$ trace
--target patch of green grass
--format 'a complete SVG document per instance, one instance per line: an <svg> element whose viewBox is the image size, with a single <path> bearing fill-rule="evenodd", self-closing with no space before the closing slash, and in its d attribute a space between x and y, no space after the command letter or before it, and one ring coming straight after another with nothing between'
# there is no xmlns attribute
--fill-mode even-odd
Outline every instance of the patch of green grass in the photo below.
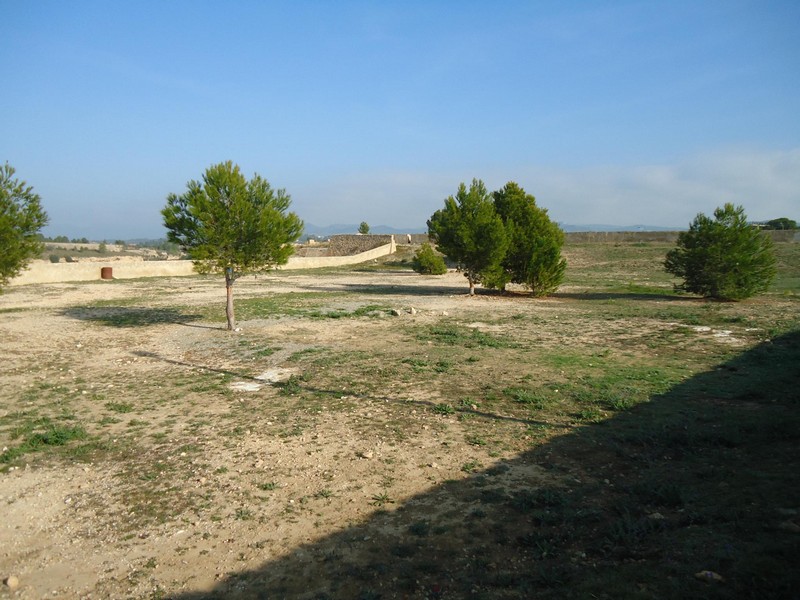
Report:
<svg viewBox="0 0 800 600"><path fill-rule="evenodd" d="M370 304L351 310L339 309L324 311L312 311L306 314L307 317L318 319L334 319L368 317L374 317L382 315L390 314L391 308L383 305Z"/></svg>
<svg viewBox="0 0 800 600"><path fill-rule="evenodd" d="M461 466L461 471L467 473L473 473L482 467L481 461L473 460L465 463Z"/></svg>
<svg viewBox="0 0 800 600"><path fill-rule="evenodd" d="M417 338L421 341L431 341L438 344L468 348L515 348L519 346L508 338L497 337L474 328L443 324L430 326L418 333Z"/></svg>
<svg viewBox="0 0 800 600"><path fill-rule="evenodd" d="M10 463L27 454L44 450L48 448L63 446L72 441L88 439L88 434L82 426L69 426L53 424L41 431L35 431L27 433L23 442L19 446L11 447L0 455L0 463Z"/></svg>
<svg viewBox="0 0 800 600"><path fill-rule="evenodd" d="M554 401L548 393L539 389L531 389L516 387L503 389L503 393L514 402L528 406L535 409L543 409Z"/></svg>

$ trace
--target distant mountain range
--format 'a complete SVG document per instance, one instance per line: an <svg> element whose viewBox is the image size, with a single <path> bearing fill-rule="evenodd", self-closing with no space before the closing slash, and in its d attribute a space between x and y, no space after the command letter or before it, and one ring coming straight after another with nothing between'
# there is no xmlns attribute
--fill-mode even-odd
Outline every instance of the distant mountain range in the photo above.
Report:
<svg viewBox="0 0 800 600"><path fill-rule="evenodd" d="M575 225L559 223L564 232L611 232L644 231L681 231L687 227L665 227L645 225L638 225L622 226L602 224ZM306 223L304 233L300 240L308 238L309 236L326 238L332 235L347 234L357 234L359 224L336 224L325 226L320 226L310 223ZM427 234L427 227L398 228L382 225L370 226L370 234L392 234L396 235L415 234ZM165 238L154 239L150 238L125 239L127 243L143 245L152 245L165 242Z"/></svg>
<svg viewBox="0 0 800 600"><path fill-rule="evenodd" d="M613 232L636 231L678 231L686 228L674 227L664 227L644 225L638 225L622 226L602 224L574 225L559 223L560 227L566 232ZM306 222L304 237L312 236L325 237L341 234L354 234L358 232L359 224L337 224L326 226L319 226ZM427 227L400 229L384 225L370 226L370 234L422 234L427 233Z"/></svg>
<svg viewBox="0 0 800 600"><path fill-rule="evenodd" d="M686 227L666 227L646 225L638 225L622 226L602 224L574 225L558 223L564 232L624 232L647 231L680 231L686 229Z"/></svg>

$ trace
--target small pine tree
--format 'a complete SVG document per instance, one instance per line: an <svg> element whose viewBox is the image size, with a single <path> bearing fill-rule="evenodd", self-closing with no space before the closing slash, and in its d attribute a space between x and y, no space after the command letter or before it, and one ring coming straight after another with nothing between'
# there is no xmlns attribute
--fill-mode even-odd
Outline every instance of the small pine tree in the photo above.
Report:
<svg viewBox="0 0 800 600"><path fill-rule="evenodd" d="M415 272L422 274L440 275L447 273L447 267L442 256L435 252L430 244L425 243L416 252L412 262L412 267Z"/></svg>
<svg viewBox="0 0 800 600"><path fill-rule="evenodd" d="M369 234L370 228L367 222L363 221L364 222L361 222L358 229L358 233L365 235Z"/></svg>
<svg viewBox="0 0 800 600"><path fill-rule="evenodd" d="M33 258L43 252L44 247L39 230L47 224L48 218L42 207L39 195L33 192L33 188L24 182L14 178L15 170L8 164L0 165L0 288L4 287L9 280L17 276Z"/></svg>
<svg viewBox="0 0 800 600"><path fill-rule="evenodd" d="M238 166L228 161L210 167L205 171L202 182L190 181L183 195L170 194L162 214L170 243L180 246L193 262L198 273L224 273L227 293L226 313L228 330L234 330L233 284L242 274L264 272L286 263L293 252L293 244L302 234L304 222L294 213L288 211L292 199L283 189L274 190L267 181L256 174L250 181L242 175Z"/></svg>
<svg viewBox="0 0 800 600"><path fill-rule="evenodd" d="M428 234L437 246L437 250L459 265L468 281L470 295L475 295L475 285L490 277L499 267L509 245L502 219L496 212L492 199L483 182L474 178L468 190L464 183L460 184L457 194L446 199L444 208L436 211L428 221Z"/></svg>
<svg viewBox="0 0 800 600"><path fill-rule="evenodd" d="M564 234L558 225L550 220L547 210L536 205L535 198L514 182L509 182L500 190L493 193L495 208L503 220L509 240L509 246L500 266L493 274L491 284L503 290L508 282L521 284L528 288L534 296L544 296L555 291L563 280L566 269L566 260L562 258L561 251L564 241Z"/></svg>
<svg viewBox="0 0 800 600"><path fill-rule="evenodd" d="M683 279L675 288L707 297L724 300L741 300L767 290L776 273L776 259L770 238L748 223L743 207L726 203L723 208L716 208L713 220L700 212L687 230L679 234L676 248L668 252L664 265L667 272Z"/></svg>

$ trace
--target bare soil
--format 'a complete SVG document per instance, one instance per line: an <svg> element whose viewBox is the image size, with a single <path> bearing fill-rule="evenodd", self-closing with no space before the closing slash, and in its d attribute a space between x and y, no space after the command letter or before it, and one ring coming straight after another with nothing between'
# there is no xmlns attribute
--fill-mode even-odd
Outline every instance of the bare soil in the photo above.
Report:
<svg viewBox="0 0 800 600"><path fill-rule="evenodd" d="M557 586L607 566L642 597L679 597L694 584L694 565L677 565L668 545L640 548L651 532L686 532L686 547L701 548L692 536L713 519L688 521L682 504L623 503L638 469L676 465L672 447L646 458L640 446L615 452L586 431L626 407L769 339L762 315L794 322L796 302L791 298L722 307L679 297L598 295L567 285L549 299L483 293L470 298L461 273L425 278L407 271L288 272L237 281L235 293L240 331L224 331L224 286L221 280L201 277L25 286L0 295L0 451L20 455L0 464L0 576L17 578L0 588L2 598L385 598L530 597L532 584L559 596ZM795 525L796 506L769 507L770 527L778 525L777 508L789 511L779 519ZM647 561L673 569L651 581ZM680 393L722 388L714 381ZM559 406L554 400L570 391L576 399ZM667 580L673 593L658 595ZM583 504L569 504L579 491ZM619 368L619 381L606 379Z"/></svg>
<svg viewBox="0 0 800 600"><path fill-rule="evenodd" d="M182 304L189 308L217 303L222 312L225 291L213 278L33 286L15 289L0 297L3 389L0 416L12 426L28 406L50 411L65 410L108 445L93 461L44 460L32 453L27 463L0 475L0 574L17 576L21 584L15 597L141 598L155 591L207 591L232 572L255 567L358 522L376 511L394 508L446 480L468 477L460 468L470 456L485 467L505 456L467 445L457 419L432 415L424 408L406 410L410 401L436 402L436 392L420 380L403 389L384 390L385 397L352 397L346 388L296 425L284 399L268 381L254 380L258 373L281 368L288 375L298 368L285 360L296 351L322 349L369 352L399 340L398 324L433 322L446 313L462 313L492 302L492 311L506 309L486 297L466 297L464 277L425 278L410 274L353 273L330 275L296 275L237 282L236 298L307 291L334 292L400 280L408 289L386 291L369 300L398 308L402 315L377 319L264 319L241 322L242 331L228 334L219 322L154 322L141 327L110 327L97 320L102 307L83 315L78 307L105 302L115 310L136 296L152 310ZM238 342L256 340L281 348L246 365L229 350ZM415 425L402 433L401 444L385 423L397 402ZM226 383L192 391L199 375L219 375ZM185 391L173 396L174 379L188 380ZM254 384L258 391L229 391L243 382ZM56 391L43 401L34 390ZM529 477L547 477L531 466ZM131 412L113 413L115 402ZM431 507L431 514L447 506Z"/></svg>

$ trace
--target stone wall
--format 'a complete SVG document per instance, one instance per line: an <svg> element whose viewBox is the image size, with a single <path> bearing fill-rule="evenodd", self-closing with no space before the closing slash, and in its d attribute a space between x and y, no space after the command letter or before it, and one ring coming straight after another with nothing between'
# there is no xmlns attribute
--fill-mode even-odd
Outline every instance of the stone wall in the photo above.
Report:
<svg viewBox="0 0 800 600"><path fill-rule="evenodd" d="M638 231L636 232L569 232L565 233L565 243L588 243L599 242L622 243L647 242L656 242L673 243L677 241L678 232L674 231Z"/></svg>
<svg viewBox="0 0 800 600"><path fill-rule="evenodd" d="M565 243L586 243L599 242L622 243L651 242L676 243L679 231L637 231L635 232L570 232L566 233ZM800 242L800 230L764 230L764 233L770 236L774 242Z"/></svg>
<svg viewBox="0 0 800 600"><path fill-rule="evenodd" d="M111 267L113 279L124 279L150 277L179 276L194 275L193 262L186 260L144 261L140 260L116 260L118 261L100 262L53 263L41 261L34 262L19 276L11 280L9 284L13 286L40 283L52 283L76 281L92 281L101 279L101 268ZM294 256L290 257L288 263L281 268L287 270L341 266L366 262L394 253L397 249L392 242L359 254L344 256L312 256L306 257Z"/></svg>
<svg viewBox="0 0 800 600"><path fill-rule="evenodd" d="M348 256L362 253L384 245L393 243L393 235L357 235L335 235L330 237L329 244L329 256Z"/></svg>
<svg viewBox="0 0 800 600"><path fill-rule="evenodd" d="M186 276L194 273L191 261L186 260L144 261L140 260L120 260L101 262L85 262L63 263L35 262L30 264L28 268L17 277L10 281L10 285L22 285L34 283L50 283L76 281L89 281L101 279L101 269L105 267L111 267L113 279L127 279L145 277L172 276Z"/></svg>

